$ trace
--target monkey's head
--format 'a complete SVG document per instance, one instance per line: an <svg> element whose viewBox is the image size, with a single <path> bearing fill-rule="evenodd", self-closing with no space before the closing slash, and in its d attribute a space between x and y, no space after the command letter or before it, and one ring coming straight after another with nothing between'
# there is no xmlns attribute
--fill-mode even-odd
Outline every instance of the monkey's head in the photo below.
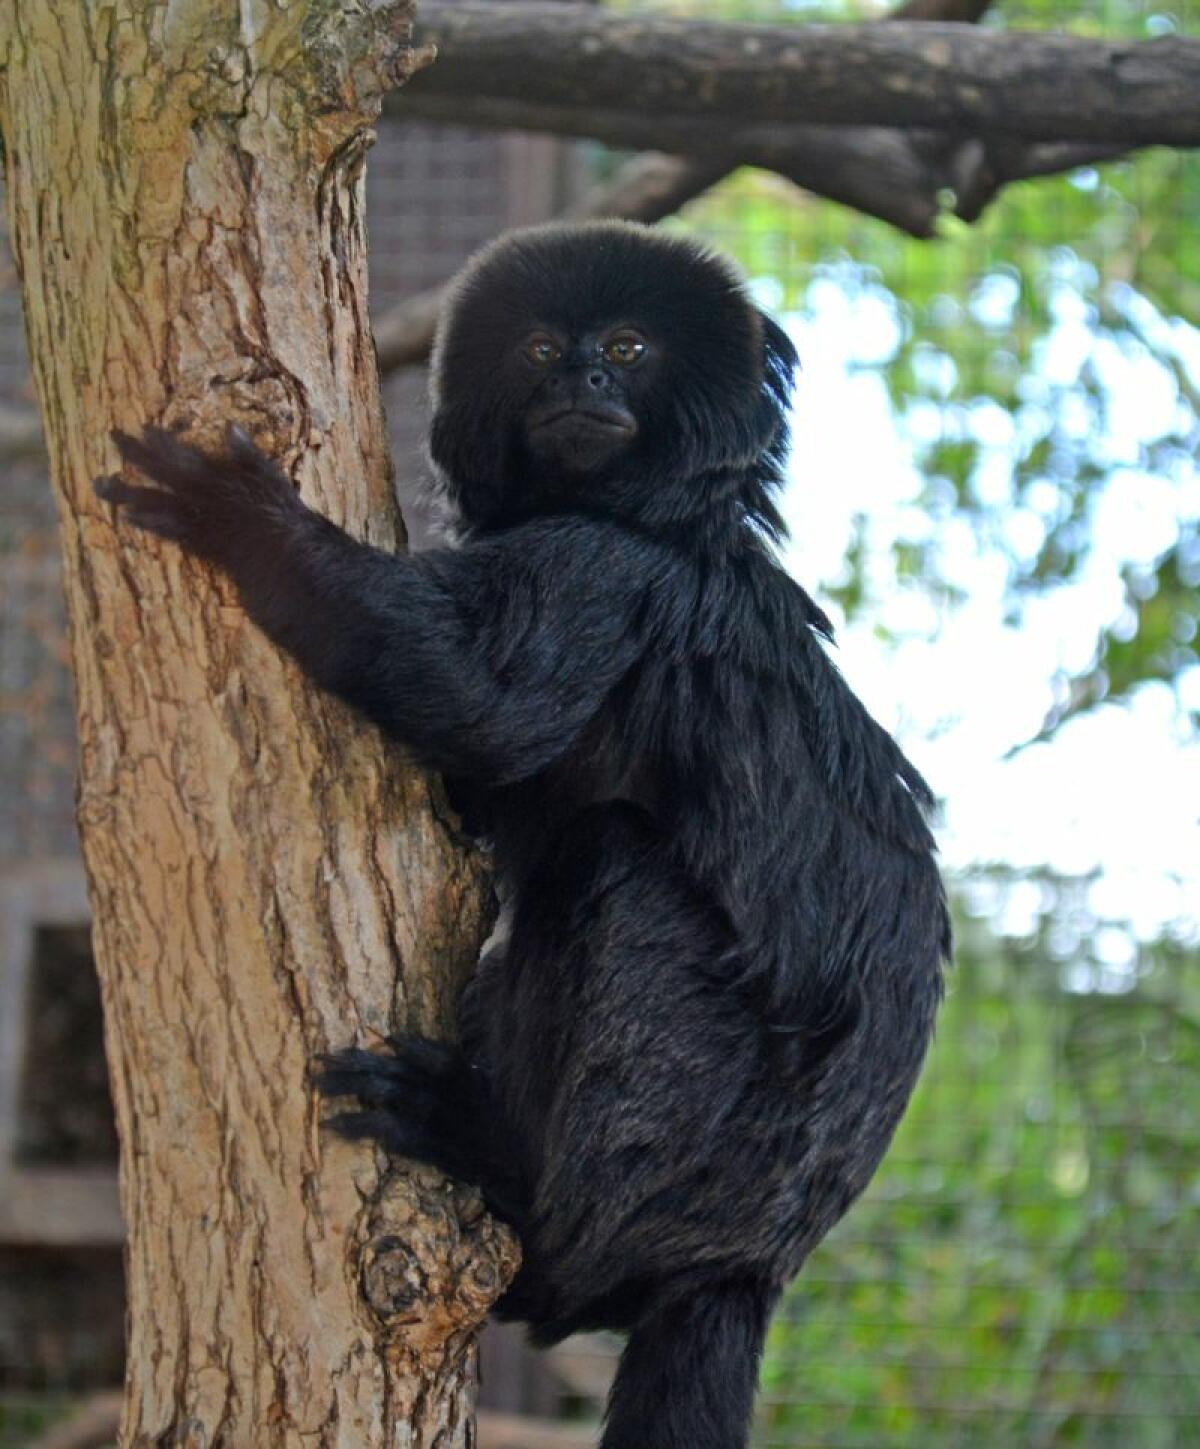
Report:
<svg viewBox="0 0 1200 1449"><path fill-rule="evenodd" d="M770 495L778 485L787 438L786 410L797 356L785 334L752 304L733 265L690 239L630 223L602 222L580 225L552 225L513 232L478 253L456 280L440 321L432 366L433 424L430 453L449 498L469 529L499 528L540 514L577 509L667 526L729 504L774 533L783 529Z"/></svg>

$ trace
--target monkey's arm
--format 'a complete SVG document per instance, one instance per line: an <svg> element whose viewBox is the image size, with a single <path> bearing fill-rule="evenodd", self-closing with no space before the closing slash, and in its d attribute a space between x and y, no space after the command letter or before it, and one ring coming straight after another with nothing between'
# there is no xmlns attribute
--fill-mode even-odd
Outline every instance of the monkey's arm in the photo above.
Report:
<svg viewBox="0 0 1200 1449"><path fill-rule="evenodd" d="M541 769L569 746L637 655L632 618L637 591L615 577L611 557L561 526L545 525L467 547L414 556L393 556L358 542L302 503L288 477L237 430L230 431L226 456L209 456L156 428L137 440L120 434L116 440L124 459L160 486L141 488L116 477L98 480L97 492L135 526L178 543L229 573L251 618L321 686L358 708L440 770L492 783L517 779Z"/></svg>

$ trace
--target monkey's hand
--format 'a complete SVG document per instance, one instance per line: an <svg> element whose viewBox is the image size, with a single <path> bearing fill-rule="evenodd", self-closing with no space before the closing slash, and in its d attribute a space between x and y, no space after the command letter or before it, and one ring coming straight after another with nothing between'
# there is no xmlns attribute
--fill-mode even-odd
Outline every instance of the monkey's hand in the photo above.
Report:
<svg viewBox="0 0 1200 1449"><path fill-rule="evenodd" d="M187 550L229 570L250 561L255 553L270 545L272 535L289 531L308 510L280 467L260 451L240 428L228 427L225 455L207 454L160 428L147 428L140 439L116 431L112 436L125 462L160 486L154 488L132 485L118 474L97 479L93 487L100 498L116 506L123 520L147 532L176 541Z"/></svg>

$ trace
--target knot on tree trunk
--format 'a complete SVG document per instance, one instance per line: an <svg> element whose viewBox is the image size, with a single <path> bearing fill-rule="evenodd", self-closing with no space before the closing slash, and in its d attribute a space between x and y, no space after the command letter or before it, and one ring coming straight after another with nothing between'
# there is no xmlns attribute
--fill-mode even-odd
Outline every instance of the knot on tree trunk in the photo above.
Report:
<svg viewBox="0 0 1200 1449"><path fill-rule="evenodd" d="M384 3L366 3L362 0L333 0L332 4L311 0L302 32L304 62L315 83L311 91L319 107L334 111L377 111L383 97L435 60L436 47L428 43L415 47L411 43L416 0L388 0Z"/></svg>
<svg viewBox="0 0 1200 1449"><path fill-rule="evenodd" d="M448 1181L430 1169L421 1168L387 1177L369 1214L359 1254L359 1288L381 1331L394 1342L420 1354L463 1340L481 1324L519 1267L520 1249L514 1232L487 1214L476 1189Z"/></svg>

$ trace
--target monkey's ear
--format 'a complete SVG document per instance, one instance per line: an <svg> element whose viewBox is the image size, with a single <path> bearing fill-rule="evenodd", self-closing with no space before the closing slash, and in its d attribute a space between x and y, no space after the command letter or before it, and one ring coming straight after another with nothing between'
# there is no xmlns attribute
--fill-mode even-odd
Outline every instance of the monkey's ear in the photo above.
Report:
<svg viewBox="0 0 1200 1449"><path fill-rule="evenodd" d="M769 388L784 402L789 398L794 385L795 374L800 368L800 360L794 344L780 325L766 313L760 313L762 323L766 376Z"/></svg>
<svg viewBox="0 0 1200 1449"><path fill-rule="evenodd" d="M500 458L504 445L497 428L487 440L478 417L468 408L441 403L434 414L428 446L428 454L442 492L457 514L459 522L471 527L486 525L497 514L501 501Z"/></svg>

